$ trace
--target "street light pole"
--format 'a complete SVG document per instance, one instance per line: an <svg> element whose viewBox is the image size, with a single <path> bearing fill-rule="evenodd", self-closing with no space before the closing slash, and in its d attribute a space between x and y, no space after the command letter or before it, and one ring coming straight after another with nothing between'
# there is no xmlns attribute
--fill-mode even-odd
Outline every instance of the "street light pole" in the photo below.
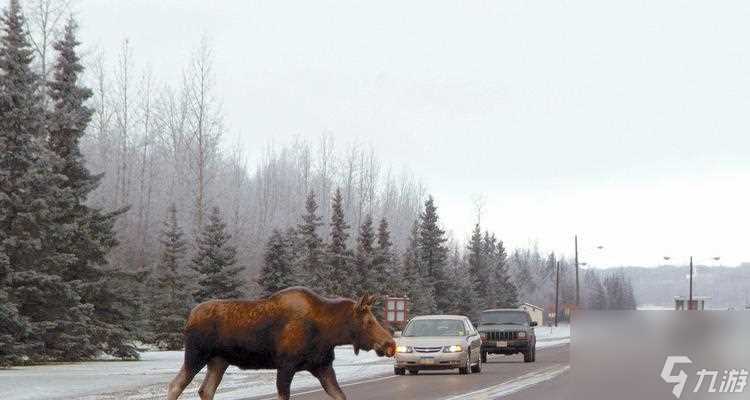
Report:
<svg viewBox="0 0 750 400"><path fill-rule="evenodd" d="M689 286L689 294L688 311L692 305L693 301L693 258L694 257L690 256L690 276L689 281L690 279Z"/></svg>
<svg viewBox="0 0 750 400"><path fill-rule="evenodd" d="M556 327L558 326L558 322L559 302L559 277L560 265L560 261L556 261L556 274L555 295L555 315L554 322Z"/></svg>
<svg viewBox="0 0 750 400"><path fill-rule="evenodd" d="M578 278L578 235L575 235L575 239L576 259L576 310L581 303L581 287Z"/></svg>

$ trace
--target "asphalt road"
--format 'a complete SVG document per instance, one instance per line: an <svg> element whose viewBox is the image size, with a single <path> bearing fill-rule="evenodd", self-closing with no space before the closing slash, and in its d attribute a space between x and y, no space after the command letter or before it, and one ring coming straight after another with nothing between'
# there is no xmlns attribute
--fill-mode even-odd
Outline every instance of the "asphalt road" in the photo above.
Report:
<svg viewBox="0 0 750 400"><path fill-rule="evenodd" d="M408 375L402 376L388 375L364 380L360 382L350 382L342 387L350 400L373 400L396 399L435 400L440 399L463 400L504 398L512 400L535 399L564 399L562 394L569 378L568 368L569 362L569 344L537 350L537 361L533 363L524 363L521 355L509 356L489 356L488 363L484 364L481 374L459 375L456 370L423 372L418 375ZM294 400L326 400L331 399L320 389L293 393ZM275 399L275 397L262 396L254 399Z"/></svg>

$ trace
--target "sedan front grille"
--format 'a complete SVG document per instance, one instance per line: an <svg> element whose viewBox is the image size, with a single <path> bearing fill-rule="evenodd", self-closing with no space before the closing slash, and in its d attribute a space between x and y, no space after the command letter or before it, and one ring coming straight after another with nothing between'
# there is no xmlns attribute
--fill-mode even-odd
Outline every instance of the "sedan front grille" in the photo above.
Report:
<svg viewBox="0 0 750 400"><path fill-rule="evenodd" d="M422 353L433 353L438 352L442 350L442 347L414 347L414 351Z"/></svg>
<svg viewBox="0 0 750 400"><path fill-rule="evenodd" d="M501 341L504 340L512 340L517 339L518 333L519 332L486 332L488 341L489 340Z"/></svg>

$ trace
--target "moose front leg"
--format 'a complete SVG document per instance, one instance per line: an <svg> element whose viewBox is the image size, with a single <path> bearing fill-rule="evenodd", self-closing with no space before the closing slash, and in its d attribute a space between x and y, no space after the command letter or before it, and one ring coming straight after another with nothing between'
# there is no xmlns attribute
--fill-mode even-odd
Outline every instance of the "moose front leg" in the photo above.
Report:
<svg viewBox="0 0 750 400"><path fill-rule="evenodd" d="M315 377L317 377L327 394L335 400L346 400L346 396L341 389L337 381L335 372L331 364L320 366L315 368L310 371Z"/></svg>
<svg viewBox="0 0 750 400"><path fill-rule="evenodd" d="M295 368L284 367L277 369L277 383L276 381L278 400L290 400L290 388L293 378L295 374Z"/></svg>

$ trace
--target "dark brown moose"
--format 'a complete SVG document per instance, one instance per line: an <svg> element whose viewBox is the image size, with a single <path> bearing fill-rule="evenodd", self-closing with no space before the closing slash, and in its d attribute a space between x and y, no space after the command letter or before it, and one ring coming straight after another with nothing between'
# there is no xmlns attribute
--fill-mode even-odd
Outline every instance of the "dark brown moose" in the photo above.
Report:
<svg viewBox="0 0 750 400"><path fill-rule="evenodd" d="M259 300L213 300L198 305L191 311L184 332L185 353L183 366L168 388L168 400L176 400L198 372L207 365L207 374L199 390L201 400L212 399L227 367L232 364L242 369L276 369L278 399L289 399L291 382L296 372L305 370L317 377L325 391L334 399L347 399L338 384L332 364L335 346L352 344L356 354L361 350L375 350L378 355L392 357L395 352L395 343L390 333L378 323L371 311L374 296L364 296L357 301L343 298L331 299L323 298L307 288L297 287L283 290Z"/></svg>

